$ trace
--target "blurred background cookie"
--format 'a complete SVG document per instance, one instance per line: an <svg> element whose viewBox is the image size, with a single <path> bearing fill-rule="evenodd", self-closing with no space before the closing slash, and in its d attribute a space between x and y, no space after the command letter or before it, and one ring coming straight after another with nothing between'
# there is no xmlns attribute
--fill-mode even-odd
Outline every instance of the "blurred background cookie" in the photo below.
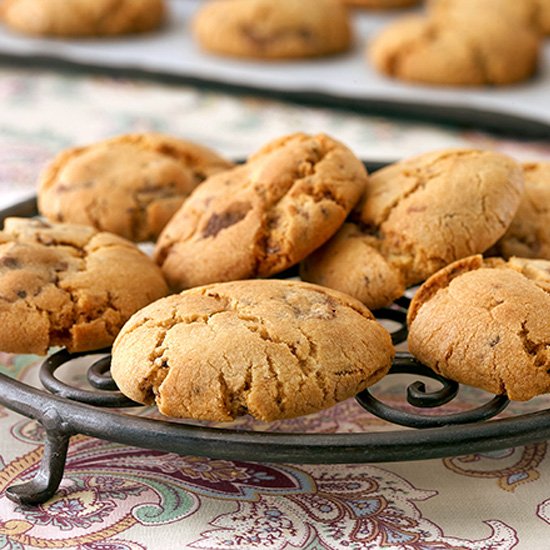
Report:
<svg viewBox="0 0 550 550"><path fill-rule="evenodd" d="M521 168L512 159L494 152L475 150L446 150L422 155L393 164L370 175L362 202L336 236L306 259L302 265L302 279L331 287L354 296L373 309L387 305L403 294L406 287L419 283L446 265L460 258L485 251L503 235L517 211L523 192L523 180Z"/></svg>
<svg viewBox="0 0 550 550"><path fill-rule="evenodd" d="M258 280L217 284L190 290L158 301L138 313L127 323L114 344L111 371L120 390L135 401L150 404L156 403L162 413L169 416L220 421L228 421L247 413L258 419L269 421L309 414L334 405L380 380L390 368L394 351L389 334L363 305L343 294L304 283L278 280Z"/></svg>
<svg viewBox="0 0 550 550"><path fill-rule="evenodd" d="M505 235L500 239L495 248L495 253L501 254L506 258L513 256L532 258L539 258L550 260L550 162L540 162L538 163L527 163L523 165L525 185L525 193L515 217Z"/></svg>
<svg viewBox="0 0 550 550"><path fill-rule="evenodd" d="M346 146L324 134L313 136L293 134L271 142L249 158L245 164L211 177L193 192L165 228L157 242L155 257L172 287L182 289L209 283L258 277L267 277L282 271L299 262L333 235L338 229L363 192L367 176L363 164Z"/></svg>
<svg viewBox="0 0 550 550"><path fill-rule="evenodd" d="M389 76L402 80L422 83L461 86L484 85L504 85L524 80L533 75L537 67L540 45L538 33L523 25L514 25L506 18L469 12L456 18L410 16L396 21L374 37L368 48L368 58L377 70Z"/></svg>
<svg viewBox="0 0 550 550"><path fill-rule="evenodd" d="M113 234L101 233L90 227L67 224L50 224L36 219L8 218L0 235L0 314L3 329L0 333L0 350L15 353L30 353L45 354L50 346L65 346L72 352L104 348L112 343L122 326L133 313L153 301L166 295L168 290L159 268L133 244Z"/></svg>
<svg viewBox="0 0 550 550"><path fill-rule="evenodd" d="M500 19L508 19L512 28L522 24L545 34L550 34L550 0L434 0L430 0L428 7L432 15L441 18L442 22L465 17Z"/></svg>
<svg viewBox="0 0 550 550"><path fill-rule="evenodd" d="M473 256L452 264L429 279L419 290L412 301L408 316L409 334L408 342L409 350L423 363L445 377L498 394L504 394L515 400L527 400L537 395L550 392L550 262L539 260L525 260L513 258L508 262L497 259L483 260L482 256Z"/></svg>
<svg viewBox="0 0 550 550"><path fill-rule="evenodd" d="M166 15L166 8L164 0L119 0L115 2L107 0L4 0L0 6L0 13L4 22L11 28L21 33L33 35L67 37L85 37L104 36L144 32L156 29L163 23Z"/></svg>
<svg viewBox="0 0 550 550"><path fill-rule="evenodd" d="M39 212L52 221L90 225L100 230L112 232L134 241L155 240L165 225L197 185L212 174L231 168L233 164L209 149L190 142L159 134L149 133L124 135L86 146L70 149L61 153L42 174L39 183L38 198Z"/></svg>
<svg viewBox="0 0 550 550"><path fill-rule="evenodd" d="M349 15L339 0L212 0L199 10L193 21L194 36L202 48L213 53L238 57L274 59L320 56L338 53L350 48L352 37Z"/></svg>

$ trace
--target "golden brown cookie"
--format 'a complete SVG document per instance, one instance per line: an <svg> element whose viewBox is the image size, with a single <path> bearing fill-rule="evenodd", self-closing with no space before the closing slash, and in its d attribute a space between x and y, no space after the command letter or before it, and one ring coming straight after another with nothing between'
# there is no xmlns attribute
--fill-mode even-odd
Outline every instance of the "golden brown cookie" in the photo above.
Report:
<svg viewBox="0 0 550 550"><path fill-rule="evenodd" d="M325 135L309 136L302 134L294 134L271 142L248 160L246 164L211 177L195 190L162 232L156 247L155 257L171 286L179 290L208 283L269 276L284 270L297 263L332 236L341 225L362 194L367 178L364 166L347 147Z"/></svg>
<svg viewBox="0 0 550 550"><path fill-rule="evenodd" d="M523 167L525 182L525 194L509 229L496 245L495 251L506 258L517 256L528 258L540 258L550 260L550 162L526 163Z"/></svg>
<svg viewBox="0 0 550 550"><path fill-rule="evenodd" d="M211 175L232 167L232 163L222 158L209 149L190 142L159 134L152 133L124 135L83 147L73 148L62 152L43 173L39 182L38 199L39 211L51 221L90 225L102 231L108 231L135 241L155 240L166 224L197 185Z"/></svg>
<svg viewBox="0 0 550 550"><path fill-rule="evenodd" d="M345 4L349 6L362 8L377 9L393 9L413 6L419 4L420 0L340 0Z"/></svg>
<svg viewBox="0 0 550 550"><path fill-rule="evenodd" d="M339 0L248 0L211 0L197 13L193 22L194 36L202 48L213 53L238 57L267 59L296 58L328 55L348 50L351 44L351 29L348 12Z"/></svg>
<svg viewBox="0 0 550 550"><path fill-rule="evenodd" d="M166 9L164 0L4 0L0 7L1 18L9 27L19 32L32 35L66 37L84 37L105 36L152 31L164 22Z"/></svg>
<svg viewBox="0 0 550 550"><path fill-rule="evenodd" d="M368 49L368 57L375 67L382 73L402 80L421 83L462 86L479 85L505 85L526 79L534 73L537 65L540 41L536 32L519 25L514 27L512 40L509 20L486 17L472 17L447 20L417 16L411 16L395 22L374 38Z"/></svg>
<svg viewBox="0 0 550 550"><path fill-rule="evenodd" d="M0 316L2 328L0 332L0 350L7 352L45 354L50 346L65 346L72 352L99 349L111 344L121 328L131 315L144 306L167 294L167 286L158 267L132 243L108 233L100 233L91 227L63 224L50 224L36 219L8 218L0 235Z"/></svg>
<svg viewBox="0 0 550 550"><path fill-rule="evenodd" d="M431 14L444 22L453 19L465 17L491 18L508 19L511 30L516 25L524 25L543 33L550 34L550 0L432 0L428 5Z"/></svg>
<svg viewBox="0 0 550 550"><path fill-rule="evenodd" d="M156 403L161 413L171 416L219 421L227 421L247 413L259 419L268 421L313 413L352 396L381 379L390 368L394 352L389 334L363 305L343 294L312 285L282 280L258 280L217 284L189 290L158 301L134 315L122 330L113 347L111 373L121 391L135 401L149 404Z"/></svg>
<svg viewBox="0 0 550 550"><path fill-rule="evenodd" d="M419 283L444 266L460 258L485 251L503 235L516 212L523 192L523 180L521 168L511 159L503 155L489 151L452 149L422 155L396 163L376 172L370 176L362 202L336 236L306 259L302 265L302 279L331 287L354 296L373 309L387 305L403 294L406 287Z"/></svg>
<svg viewBox="0 0 550 550"><path fill-rule="evenodd" d="M409 334L408 345L411 352L423 363L445 377L498 394L505 394L512 400L527 400L537 395L550 392L550 261L512 258L509 262L497 259L483 260L482 256L473 256L454 263L432 276L419 290L413 300L408 314Z"/></svg>

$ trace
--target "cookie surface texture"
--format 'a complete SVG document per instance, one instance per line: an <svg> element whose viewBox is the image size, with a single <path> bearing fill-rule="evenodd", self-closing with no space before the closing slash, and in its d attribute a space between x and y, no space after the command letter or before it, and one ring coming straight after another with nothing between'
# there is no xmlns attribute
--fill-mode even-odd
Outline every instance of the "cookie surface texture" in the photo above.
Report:
<svg viewBox="0 0 550 550"><path fill-rule="evenodd" d="M348 398L382 378L390 367L394 353L389 334L362 304L340 293L305 283L276 280L255 280L218 284L192 289L155 302L133 316L123 329L114 344L111 372L121 391L140 403L156 403L162 413L170 416L219 421L226 421L247 413L259 419L268 421L313 413Z"/></svg>
<svg viewBox="0 0 550 550"><path fill-rule="evenodd" d="M497 259L484 260L480 255L457 261L433 276L421 287L413 300L408 314L409 334L408 344L410 352L422 362L445 377L498 394L505 394L512 400L527 400L537 395L550 392L550 261L512 258L509 262Z"/></svg>
<svg viewBox="0 0 550 550"><path fill-rule="evenodd" d="M496 246L497 251L506 258L517 256L550 260L550 162L526 163L523 167L525 182L525 194L510 227Z"/></svg>
<svg viewBox="0 0 550 550"><path fill-rule="evenodd" d="M302 134L294 134L271 142L248 160L246 164L209 178L188 198L163 231L157 243L155 257L172 287L180 290L209 283L269 276L296 264L331 237L341 225L362 194L367 178L364 166L347 147L325 135L309 136Z"/></svg>
<svg viewBox="0 0 550 550"><path fill-rule="evenodd" d="M38 198L39 212L52 221L89 225L99 230L111 232L134 241L155 240L165 225L197 185L210 175L232 167L232 163L222 158L211 150L194 143L159 134L134 134L120 136L83 147L75 148L64 151L44 170L39 183Z"/></svg>
<svg viewBox="0 0 550 550"><path fill-rule="evenodd" d="M488 17L478 17L474 15L447 21L432 17L410 16L394 22L373 39L368 48L368 58L379 71L389 76L408 81L428 84L461 86L504 85L527 79L535 72L538 63L540 40L537 32L521 25L513 26L514 39L510 40L511 28L508 20Z"/></svg>
<svg viewBox="0 0 550 550"><path fill-rule="evenodd" d="M167 294L167 286L158 267L131 243L112 234L98 232L90 227L65 224L51 224L32 219L8 218L0 235L0 317L2 324L0 339L0 350L13 353L28 353L45 354L50 346L65 346L72 352L98 349L110 345L127 319L140 308Z"/></svg>
<svg viewBox="0 0 550 550"><path fill-rule="evenodd" d="M166 8L164 0L33 0L4 0L0 8L1 19L11 28L21 33L40 36L75 37L88 37L105 36L152 31L162 25L166 15Z"/></svg>
<svg viewBox="0 0 550 550"><path fill-rule="evenodd" d="M429 153L393 164L370 175L362 202L336 236L306 259L302 265L302 279L331 287L354 296L373 310L386 305L403 294L406 288L422 281L446 265L460 258L485 251L504 234L519 206L523 191L523 178L520 166L504 155L487 151L458 149Z"/></svg>
<svg viewBox="0 0 550 550"><path fill-rule="evenodd" d="M213 0L205 5L196 15L193 24L194 36L202 48L213 53L246 58L273 59L294 58L329 55L348 50L351 44L351 27L347 11L339 0L233 0L229 2L222 0Z"/></svg>

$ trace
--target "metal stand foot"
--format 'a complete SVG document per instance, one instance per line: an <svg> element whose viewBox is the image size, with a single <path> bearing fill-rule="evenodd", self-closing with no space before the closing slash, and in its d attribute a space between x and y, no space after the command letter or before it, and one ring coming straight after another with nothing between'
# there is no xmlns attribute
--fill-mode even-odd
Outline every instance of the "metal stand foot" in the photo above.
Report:
<svg viewBox="0 0 550 550"><path fill-rule="evenodd" d="M27 505L34 505L43 503L53 497L57 490L63 477L69 441L70 434L62 430L63 422L55 411L48 411L42 421L46 431L46 438L44 446L44 452L39 469L32 481L6 488L6 494L9 499L18 504ZM53 428L48 426L54 424Z"/></svg>

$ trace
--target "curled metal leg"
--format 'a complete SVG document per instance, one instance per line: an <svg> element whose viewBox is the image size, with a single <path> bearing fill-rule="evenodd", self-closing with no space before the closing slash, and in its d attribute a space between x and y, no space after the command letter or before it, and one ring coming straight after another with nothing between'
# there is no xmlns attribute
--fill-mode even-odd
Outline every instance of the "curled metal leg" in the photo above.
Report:
<svg viewBox="0 0 550 550"><path fill-rule="evenodd" d="M28 505L35 505L45 502L54 496L62 480L64 471L70 435L64 428L64 423L56 411L52 410L46 412L41 422L46 430L46 437L43 456L38 471L32 480L22 484L6 488L6 494L9 499L19 504Z"/></svg>

